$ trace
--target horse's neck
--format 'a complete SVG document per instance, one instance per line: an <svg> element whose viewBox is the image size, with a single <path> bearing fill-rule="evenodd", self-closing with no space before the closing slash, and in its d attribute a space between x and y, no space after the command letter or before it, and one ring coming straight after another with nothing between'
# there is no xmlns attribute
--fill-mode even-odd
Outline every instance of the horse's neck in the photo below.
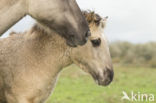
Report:
<svg viewBox="0 0 156 103"><path fill-rule="evenodd" d="M0 0L0 36L5 32L12 26L17 22L23 17L25 16L27 11L26 12L27 8L26 10L27 6L26 8L27 5L26 4L26 0Z"/></svg>

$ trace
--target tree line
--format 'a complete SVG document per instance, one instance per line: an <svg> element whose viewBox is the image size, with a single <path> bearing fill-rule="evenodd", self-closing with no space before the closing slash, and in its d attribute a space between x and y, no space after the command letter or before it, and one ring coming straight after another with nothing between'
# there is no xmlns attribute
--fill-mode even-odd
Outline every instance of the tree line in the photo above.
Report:
<svg viewBox="0 0 156 103"><path fill-rule="evenodd" d="M156 42L152 42L141 44L134 44L129 42L117 41L115 42L110 43L110 50L113 62L114 63L122 64L123 65L139 66L143 66L154 67L152 68L156 67Z"/></svg>

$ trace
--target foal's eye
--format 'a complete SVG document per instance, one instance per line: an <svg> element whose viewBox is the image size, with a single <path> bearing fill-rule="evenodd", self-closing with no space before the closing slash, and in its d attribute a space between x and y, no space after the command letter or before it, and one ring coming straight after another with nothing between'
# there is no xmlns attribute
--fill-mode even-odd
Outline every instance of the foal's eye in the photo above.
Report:
<svg viewBox="0 0 156 103"><path fill-rule="evenodd" d="M98 27L102 19L97 13L96 15L96 19L93 21L95 22Z"/></svg>
<svg viewBox="0 0 156 103"><path fill-rule="evenodd" d="M100 46L101 42L101 39L99 37L98 39L92 40L91 41L92 45L95 47L96 47Z"/></svg>
<svg viewBox="0 0 156 103"><path fill-rule="evenodd" d="M95 22L98 27L100 23L100 20L96 20L93 22Z"/></svg>

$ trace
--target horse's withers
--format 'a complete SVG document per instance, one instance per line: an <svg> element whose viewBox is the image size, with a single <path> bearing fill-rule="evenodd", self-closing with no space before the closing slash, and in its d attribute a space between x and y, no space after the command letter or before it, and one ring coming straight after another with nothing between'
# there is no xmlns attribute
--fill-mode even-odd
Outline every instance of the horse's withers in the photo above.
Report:
<svg viewBox="0 0 156 103"><path fill-rule="evenodd" d="M69 46L73 46L82 45L86 43L90 34L88 24L81 12L81 11L77 4L75 0L37 0L33 0L29 1L29 14L34 18L38 20L39 22L48 27L51 29L55 30L58 34L62 36L66 39L67 43ZM47 7L48 6L50 7Z"/></svg>

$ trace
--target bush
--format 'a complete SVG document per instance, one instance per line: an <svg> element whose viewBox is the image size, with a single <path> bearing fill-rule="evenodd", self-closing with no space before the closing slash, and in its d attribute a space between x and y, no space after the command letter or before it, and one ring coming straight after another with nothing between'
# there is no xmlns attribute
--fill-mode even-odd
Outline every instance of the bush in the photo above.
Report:
<svg viewBox="0 0 156 103"><path fill-rule="evenodd" d="M130 65L145 66L156 67L156 42L152 42L143 44L133 44L128 42L124 42L119 41L115 42L112 42L110 45L110 50L112 58L114 63L126 64Z"/></svg>

